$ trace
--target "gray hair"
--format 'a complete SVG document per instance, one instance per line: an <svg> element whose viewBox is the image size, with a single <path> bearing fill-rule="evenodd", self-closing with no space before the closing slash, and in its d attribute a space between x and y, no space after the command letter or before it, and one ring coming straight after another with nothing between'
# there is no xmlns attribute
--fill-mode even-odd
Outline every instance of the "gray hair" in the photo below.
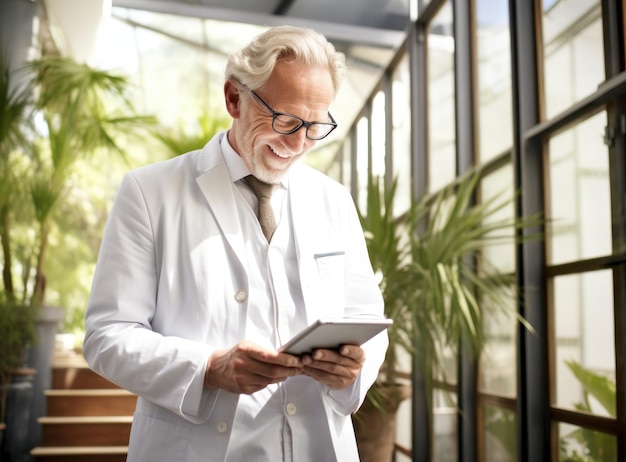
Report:
<svg viewBox="0 0 626 462"><path fill-rule="evenodd" d="M234 79L254 90L264 85L270 77L278 60L285 58L289 58L312 67L325 67L329 70L333 84L335 95L345 75L346 66L344 54L335 50L334 46L321 34L311 29L289 26L277 26L269 29L255 38L245 47L230 55L225 71L225 79Z"/></svg>

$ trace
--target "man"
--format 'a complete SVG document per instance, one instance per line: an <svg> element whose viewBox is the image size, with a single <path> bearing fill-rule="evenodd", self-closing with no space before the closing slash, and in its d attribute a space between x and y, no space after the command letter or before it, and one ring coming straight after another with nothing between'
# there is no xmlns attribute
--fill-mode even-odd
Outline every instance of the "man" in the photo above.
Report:
<svg viewBox="0 0 626 462"><path fill-rule="evenodd" d="M224 90L226 107L233 120L229 131L217 135L201 150L132 171L123 180L105 230L86 318L85 356L92 369L139 397L131 431L128 461L342 461L359 460L351 419L376 377L387 349L387 334L380 334L362 346L345 345L338 351L321 349L300 358L276 350L307 325L322 317L383 317L383 305L352 199L344 187L297 161L337 125L328 110L345 70L344 57L321 35L308 29L279 27L268 30L228 60ZM276 228L255 213L267 212L269 205L254 194L255 178L274 187L270 197Z"/></svg>

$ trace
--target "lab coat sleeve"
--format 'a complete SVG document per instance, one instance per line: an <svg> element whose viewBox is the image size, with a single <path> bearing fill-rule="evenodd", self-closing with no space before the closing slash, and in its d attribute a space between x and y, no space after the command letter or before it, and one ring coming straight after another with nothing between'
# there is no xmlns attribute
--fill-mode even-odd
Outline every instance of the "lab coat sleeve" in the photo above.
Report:
<svg viewBox="0 0 626 462"><path fill-rule="evenodd" d="M212 348L200 342L173 336L164 335L152 329L151 322L155 314L158 289L158 280L154 234L143 192L131 173L125 176L106 225L86 315L86 332L83 351L89 366L96 372L120 386L193 422L202 422L208 418L217 392L203 389L204 372L208 358L213 352Z"/></svg>

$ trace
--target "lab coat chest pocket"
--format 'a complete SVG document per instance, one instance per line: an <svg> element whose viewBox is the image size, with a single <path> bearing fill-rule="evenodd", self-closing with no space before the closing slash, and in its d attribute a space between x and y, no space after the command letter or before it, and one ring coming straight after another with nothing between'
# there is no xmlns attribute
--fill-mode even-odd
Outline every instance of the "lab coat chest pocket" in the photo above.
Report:
<svg viewBox="0 0 626 462"><path fill-rule="evenodd" d="M345 304L345 252L341 250L336 251L322 252L314 254L314 258L316 263L320 285L320 292L318 295L322 303L322 311L325 316L342 317Z"/></svg>

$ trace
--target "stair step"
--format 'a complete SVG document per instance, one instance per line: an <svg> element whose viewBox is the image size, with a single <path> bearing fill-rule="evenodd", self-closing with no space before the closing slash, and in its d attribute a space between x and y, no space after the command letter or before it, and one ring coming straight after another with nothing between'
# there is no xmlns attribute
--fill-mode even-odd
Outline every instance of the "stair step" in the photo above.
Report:
<svg viewBox="0 0 626 462"><path fill-rule="evenodd" d="M90 369L85 365L79 365L79 366L59 364L52 367L52 389L95 389L118 388L119 387Z"/></svg>
<svg viewBox="0 0 626 462"><path fill-rule="evenodd" d="M31 456L35 457L35 462L125 462L128 450L128 446L64 446L62 447L36 447L31 452Z"/></svg>
<svg viewBox="0 0 626 462"><path fill-rule="evenodd" d="M47 416L131 416L133 415L137 399L136 395L122 389L69 389L57 390L45 390L45 395L47 398Z"/></svg>
<svg viewBox="0 0 626 462"><path fill-rule="evenodd" d="M46 447L71 446L124 446L128 444L132 420L132 416L98 416L88 417L84 416L72 417L53 417L45 416L38 419L42 429L41 446Z"/></svg>

